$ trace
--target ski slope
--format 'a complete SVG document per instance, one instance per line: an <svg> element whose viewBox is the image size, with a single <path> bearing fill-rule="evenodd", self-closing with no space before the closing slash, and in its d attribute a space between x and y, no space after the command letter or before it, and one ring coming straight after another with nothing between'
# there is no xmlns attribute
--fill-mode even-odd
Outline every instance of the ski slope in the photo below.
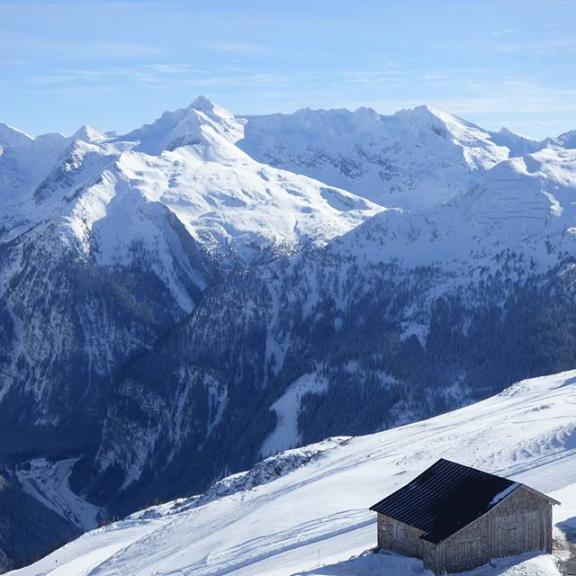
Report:
<svg viewBox="0 0 576 576"><path fill-rule="evenodd" d="M366 576L377 574L428 574L417 560L390 554L366 554L376 543L375 517L367 507L408 481L441 456L515 479L547 493L563 503L555 509L555 524L565 531L576 530L576 370L520 382L493 398L429 420L332 445L319 457L275 480L225 496L195 507L192 500L181 500L153 508L87 534L31 566L11 573L15 576L177 576L248 576L331 575ZM476 576L495 574L506 576L551 576L561 574L557 566L565 553L562 532L557 528L558 550L554 556L522 557L497 561L496 567L482 567L472 572Z"/></svg>

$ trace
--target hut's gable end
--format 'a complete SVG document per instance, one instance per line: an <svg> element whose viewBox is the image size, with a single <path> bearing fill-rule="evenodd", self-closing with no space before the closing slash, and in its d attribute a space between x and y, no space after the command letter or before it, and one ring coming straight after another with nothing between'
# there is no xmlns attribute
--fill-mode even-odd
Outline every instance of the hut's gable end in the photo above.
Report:
<svg viewBox="0 0 576 576"><path fill-rule="evenodd" d="M378 548L390 550L406 555L424 559L425 564L430 566L435 562L436 549L435 545L422 539L423 532L416 528L386 516L382 514L378 514Z"/></svg>
<svg viewBox="0 0 576 576"><path fill-rule="evenodd" d="M437 547L435 567L438 572L447 571L462 571L488 562L493 558L509 556L527 552L550 552L552 544L552 501L522 485L479 519L466 526L443 542Z"/></svg>

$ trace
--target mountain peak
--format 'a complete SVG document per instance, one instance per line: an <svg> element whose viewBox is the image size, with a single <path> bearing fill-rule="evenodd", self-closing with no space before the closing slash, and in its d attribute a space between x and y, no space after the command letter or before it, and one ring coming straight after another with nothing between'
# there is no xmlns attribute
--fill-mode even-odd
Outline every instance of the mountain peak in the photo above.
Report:
<svg viewBox="0 0 576 576"><path fill-rule="evenodd" d="M449 129L450 127L457 126L478 128L478 127L453 115L431 105L420 105L415 107L401 110L395 113L392 117L407 121L414 124L441 125Z"/></svg>
<svg viewBox="0 0 576 576"><path fill-rule="evenodd" d="M356 109L353 114L358 119L362 119L369 122L379 122L381 118L377 111L370 107L363 106Z"/></svg>
<svg viewBox="0 0 576 576"><path fill-rule="evenodd" d="M421 104L410 109L413 113L424 116L434 116L438 117L445 113L441 110L431 105L425 104Z"/></svg>
<svg viewBox="0 0 576 576"><path fill-rule="evenodd" d="M203 112L214 112L216 107L216 106L210 99L203 95L199 95L189 106L188 109L192 109L199 110Z"/></svg>
<svg viewBox="0 0 576 576"><path fill-rule="evenodd" d="M234 143L243 136L243 126L233 115L204 96L199 96L188 107L172 111L165 112L155 121L129 133L122 138L128 140L139 141L136 150L156 155L166 150L171 150L184 146L205 145L209 143L214 144L214 138Z"/></svg>
<svg viewBox="0 0 576 576"><path fill-rule="evenodd" d="M569 131L562 134L552 141L556 143L565 148L571 149L576 148L576 130L572 130L574 131Z"/></svg>
<svg viewBox="0 0 576 576"><path fill-rule="evenodd" d="M505 126L502 126L498 132L500 134L505 135L507 136L512 135L516 136L517 134L512 131Z"/></svg>
<svg viewBox="0 0 576 576"><path fill-rule="evenodd" d="M531 154L541 149L545 146L545 142L536 141L516 133L506 127L502 127L499 131L491 134L492 139L497 145L507 147L510 151L510 157L516 157Z"/></svg>
<svg viewBox="0 0 576 576"><path fill-rule="evenodd" d="M0 122L0 146L13 147L24 145L33 141L34 139L27 134L9 125Z"/></svg>
<svg viewBox="0 0 576 576"><path fill-rule="evenodd" d="M72 136L72 140L81 140L89 142L102 140L106 139L106 135L101 132L95 128L87 124L80 127Z"/></svg>

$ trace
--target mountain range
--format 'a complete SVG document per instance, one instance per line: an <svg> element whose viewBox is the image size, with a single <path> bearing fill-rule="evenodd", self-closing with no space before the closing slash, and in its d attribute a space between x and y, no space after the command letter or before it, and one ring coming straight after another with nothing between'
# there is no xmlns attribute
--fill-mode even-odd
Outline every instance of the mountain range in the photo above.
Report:
<svg viewBox="0 0 576 576"><path fill-rule="evenodd" d="M11 550L9 535L20 519L10 517L0 537L0 563L5 569L26 562L97 523L159 501L200 493L217 480L285 450L334 436L366 434L419 420L486 398L518 380L572 368L576 365L575 250L576 152L573 133L537 142L506 131L492 132L433 108L421 107L384 117L372 110L303 110L289 115L235 116L201 96L187 108L163 114L158 120L126 134L104 133L85 125L70 137L54 134L32 137L0 123L0 460L6 485L33 501L54 527L50 541L26 554Z"/></svg>

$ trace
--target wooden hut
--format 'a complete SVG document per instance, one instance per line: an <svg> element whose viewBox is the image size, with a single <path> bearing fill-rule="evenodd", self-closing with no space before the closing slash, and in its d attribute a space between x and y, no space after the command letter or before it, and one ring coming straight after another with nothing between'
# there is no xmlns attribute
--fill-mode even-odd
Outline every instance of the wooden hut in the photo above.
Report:
<svg viewBox="0 0 576 576"><path fill-rule="evenodd" d="M370 508L378 514L378 547L421 558L426 566L437 575L466 570L487 563L492 559L524 553L550 553L552 545L552 507L557 501L525 485L447 460L441 459L409 483Z"/></svg>

